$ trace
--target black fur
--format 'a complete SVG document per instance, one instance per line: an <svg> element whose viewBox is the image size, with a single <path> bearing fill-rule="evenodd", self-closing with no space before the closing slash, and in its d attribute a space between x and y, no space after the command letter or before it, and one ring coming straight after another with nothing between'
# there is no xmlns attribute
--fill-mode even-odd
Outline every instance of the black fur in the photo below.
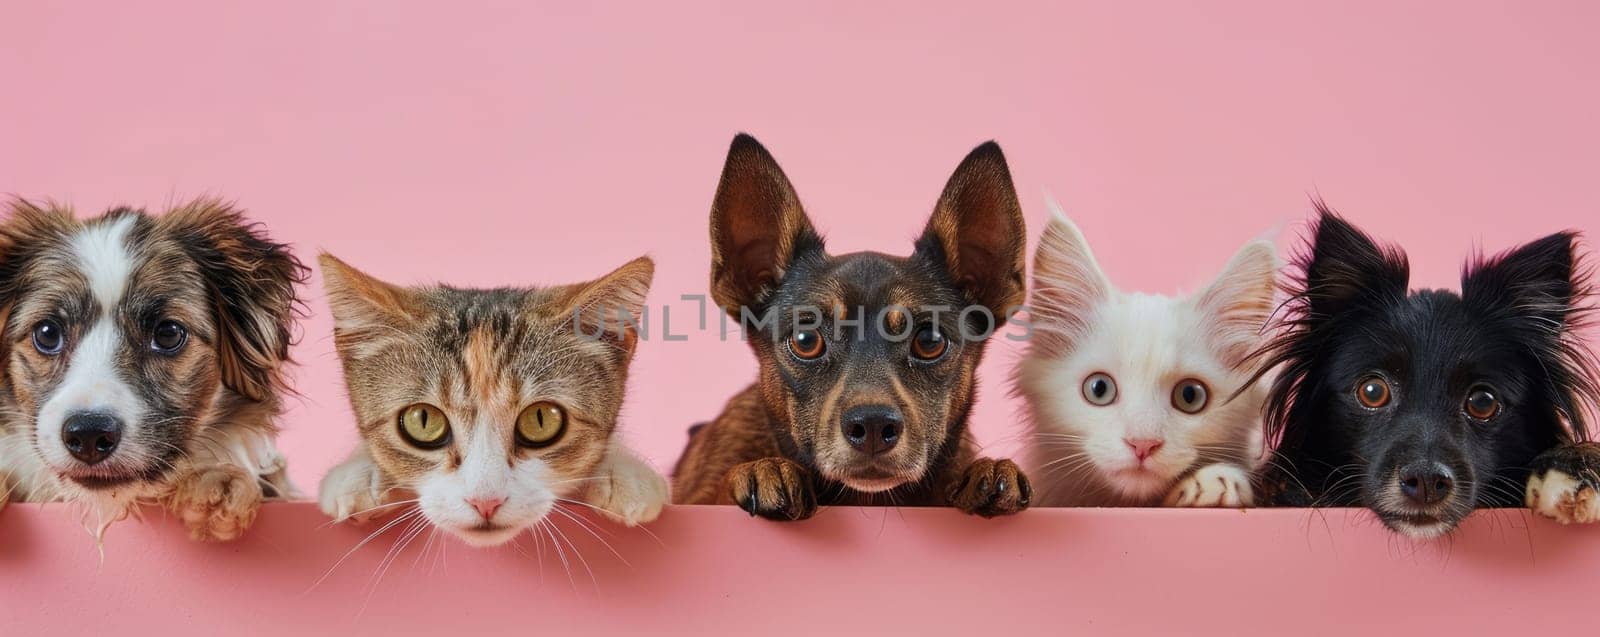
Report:
<svg viewBox="0 0 1600 637"><path fill-rule="evenodd" d="M1284 506L1367 506L1392 530L1429 536L1452 528L1474 508L1519 505L1528 475L1538 454L1587 438L1586 405L1597 397L1593 356L1575 339L1585 320L1586 274L1575 253L1576 233L1557 233L1492 257L1476 257L1463 269L1461 294L1439 290L1410 291L1407 257L1398 249L1380 246L1318 201L1315 237L1295 264L1300 277L1289 284L1290 297L1276 337L1256 355L1264 359L1263 371L1279 368L1264 414L1268 436L1279 448L1258 482L1264 504ZM1407 499L1400 481L1419 466L1451 478L1438 502ZM1357 399L1357 385L1375 374L1392 388L1388 404L1369 409ZM1468 394L1487 387L1501 401L1498 413L1487 419L1472 418L1465 406Z"/></svg>

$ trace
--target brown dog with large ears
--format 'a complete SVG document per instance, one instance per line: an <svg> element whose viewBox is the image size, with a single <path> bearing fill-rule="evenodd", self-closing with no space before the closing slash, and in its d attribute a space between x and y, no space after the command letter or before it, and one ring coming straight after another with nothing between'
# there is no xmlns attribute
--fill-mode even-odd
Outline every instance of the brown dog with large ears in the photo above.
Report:
<svg viewBox="0 0 1600 637"><path fill-rule="evenodd" d="M0 348L6 392L0 392L0 477L10 481L0 492L27 501L66 500L85 504L102 529L142 502L159 501L182 519L196 539L225 540L239 536L253 521L261 499L291 493L284 461L274 444L297 301L296 288L309 272L288 250L226 202L202 199L157 215L122 207L82 221L65 207L13 200L0 223Z"/></svg>
<svg viewBox="0 0 1600 637"><path fill-rule="evenodd" d="M819 504L950 505L988 518L1026 509L1032 494L1027 479L1011 460L976 459L966 426L976 387L975 371L988 339L1024 299L1025 227L1009 171L999 146L990 141L973 150L951 176L928 224L909 258L868 252L836 256L828 254L780 166L753 137L741 134L733 140L711 212L713 298L740 326L761 367L758 382L733 398L715 421L691 430L691 440L674 473L675 502L694 504L733 504L768 519L795 520L811 517Z"/></svg>

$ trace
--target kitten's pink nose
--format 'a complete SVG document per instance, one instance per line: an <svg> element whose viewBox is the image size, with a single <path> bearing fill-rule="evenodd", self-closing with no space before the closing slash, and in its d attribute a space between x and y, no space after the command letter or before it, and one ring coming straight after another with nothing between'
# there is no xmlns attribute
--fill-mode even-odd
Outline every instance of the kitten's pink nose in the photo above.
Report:
<svg viewBox="0 0 1600 637"><path fill-rule="evenodd" d="M1164 439L1158 438L1125 438L1124 441L1133 451L1138 460L1142 463L1157 452L1164 444Z"/></svg>
<svg viewBox="0 0 1600 637"><path fill-rule="evenodd" d="M465 501L470 505L487 521L492 519L497 510L504 504L506 498L469 498Z"/></svg>

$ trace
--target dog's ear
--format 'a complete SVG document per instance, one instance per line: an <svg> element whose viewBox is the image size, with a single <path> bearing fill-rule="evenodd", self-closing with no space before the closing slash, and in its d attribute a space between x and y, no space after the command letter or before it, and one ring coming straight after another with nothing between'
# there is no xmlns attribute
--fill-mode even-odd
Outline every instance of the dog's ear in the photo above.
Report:
<svg viewBox="0 0 1600 637"><path fill-rule="evenodd" d="M797 258L804 252L822 250L823 244L810 223L790 182L771 154L753 137L740 133L731 143L711 211L710 232L712 251L711 286L714 302L737 318L740 308L761 305Z"/></svg>
<svg viewBox="0 0 1600 637"><path fill-rule="evenodd" d="M1576 232L1559 232L1490 258L1479 256L1468 263L1462 275L1462 295L1466 303L1497 318L1492 327L1520 343L1540 361L1555 408L1578 440L1590 439L1589 424L1600 401L1600 362L1582 339L1589 326L1591 288L1588 283L1589 270L1581 264Z"/></svg>
<svg viewBox="0 0 1600 637"><path fill-rule="evenodd" d="M1405 296L1409 283L1409 266L1406 256L1397 249L1381 247L1367 235L1343 219L1319 200L1316 204L1318 216L1310 253L1300 259L1303 273L1303 289L1296 290L1309 310L1306 318L1316 320L1335 316L1361 303Z"/></svg>
<svg viewBox="0 0 1600 637"><path fill-rule="evenodd" d="M1279 265L1274 245L1270 241L1260 240L1248 243L1235 254L1210 286L1196 296L1196 305L1210 316L1211 339L1226 364L1233 366L1242 364L1261 340L1262 333L1273 311L1277 272Z"/></svg>
<svg viewBox="0 0 1600 637"><path fill-rule="evenodd" d="M5 335L11 312L21 293L24 269L40 248L54 242L65 241L76 225L72 210L49 202L39 204L19 198L14 198L5 203L0 221L0 335ZM8 355L11 338L0 338L0 361ZM0 380L4 379L6 372L4 365L0 365Z"/></svg>
<svg viewBox="0 0 1600 637"><path fill-rule="evenodd" d="M1567 315L1572 308L1577 288L1574 279L1576 258L1574 251L1576 236L1571 231L1551 235L1492 257L1478 257L1468 263L1462 273L1462 292L1465 300L1476 307L1497 308L1528 318L1543 329L1550 326L1565 327Z"/></svg>
<svg viewBox="0 0 1600 637"><path fill-rule="evenodd" d="M1025 224L1006 160L998 144L990 140L972 150L951 175L926 228L917 243L917 253L941 258L947 272L970 301L989 308L999 324L1005 321L1007 313L1020 306L1024 297Z"/></svg>
<svg viewBox="0 0 1600 637"><path fill-rule="evenodd" d="M1046 202L1053 215L1045 228L1036 252L1033 277L1033 296L1029 310L1031 323L1038 328L1033 344L1057 357L1070 351L1089 328L1088 319L1095 307L1106 300L1114 288L1099 266L1087 242L1076 225L1061 212L1053 199Z"/></svg>
<svg viewBox="0 0 1600 637"><path fill-rule="evenodd" d="M180 207L159 218L197 264L208 285L218 332L217 352L224 385L247 398L259 401L272 399L276 390L286 390L285 366L288 362L291 331L299 305L295 286L306 281L309 271L292 253L287 245L270 240L260 225L247 221L238 210L223 201L202 199Z"/></svg>
<svg viewBox="0 0 1600 637"><path fill-rule="evenodd" d="M605 339L614 343L626 354L632 354L638 339L638 323L643 320L646 300L653 277L654 263L649 257L638 257L608 274L593 281L570 286L570 296L564 306L568 315L576 317L582 334Z"/></svg>
<svg viewBox="0 0 1600 637"><path fill-rule="evenodd" d="M318 256L325 291L334 321L336 346L344 358L361 359L368 353L380 350L396 335L409 333L426 311L418 295L411 290L382 281L357 269L328 253Z"/></svg>

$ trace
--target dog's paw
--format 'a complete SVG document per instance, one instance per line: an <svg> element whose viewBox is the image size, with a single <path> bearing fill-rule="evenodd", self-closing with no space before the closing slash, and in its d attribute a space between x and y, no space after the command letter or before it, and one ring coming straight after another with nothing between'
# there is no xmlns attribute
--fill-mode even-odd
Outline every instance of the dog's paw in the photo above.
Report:
<svg viewBox="0 0 1600 637"><path fill-rule="evenodd" d="M1179 480L1164 500L1163 505L1170 507L1216 507L1239 508L1254 506L1254 499L1250 475L1245 469L1231 464L1219 463L1205 466Z"/></svg>
<svg viewBox="0 0 1600 637"><path fill-rule="evenodd" d="M730 470L725 479L725 485L734 501L739 507L752 515L774 520L801 520L811 517L818 507L808 471L798 464L783 458L772 457L741 464Z"/></svg>
<svg viewBox="0 0 1600 637"><path fill-rule="evenodd" d="M232 465L217 465L192 470L178 477L162 503L183 521L193 539L204 541L226 541L238 538L254 521L262 499L262 491L255 476L242 468Z"/></svg>
<svg viewBox="0 0 1600 637"><path fill-rule="evenodd" d="M1027 509L1033 495L1031 486L1026 476L1014 462L1008 459L979 458L967 467L960 478L951 486L947 495L952 505L966 513L979 515L986 518L1017 513Z"/></svg>
<svg viewBox="0 0 1600 637"><path fill-rule="evenodd" d="M589 494L589 503L609 518L628 526L634 526L652 521L658 517L663 507L669 500L669 488L665 478L644 462L626 451L614 450L610 455L602 479L595 481Z"/></svg>
<svg viewBox="0 0 1600 637"><path fill-rule="evenodd" d="M1564 524L1600 522L1600 467L1600 443L1590 442L1560 446L1536 458L1525 491L1525 504L1537 514L1554 519Z"/></svg>
<svg viewBox="0 0 1600 637"><path fill-rule="evenodd" d="M360 523L382 514L385 496L381 471L364 451L359 451L344 462L331 469L319 486L319 506L323 512L338 522L350 521Z"/></svg>

